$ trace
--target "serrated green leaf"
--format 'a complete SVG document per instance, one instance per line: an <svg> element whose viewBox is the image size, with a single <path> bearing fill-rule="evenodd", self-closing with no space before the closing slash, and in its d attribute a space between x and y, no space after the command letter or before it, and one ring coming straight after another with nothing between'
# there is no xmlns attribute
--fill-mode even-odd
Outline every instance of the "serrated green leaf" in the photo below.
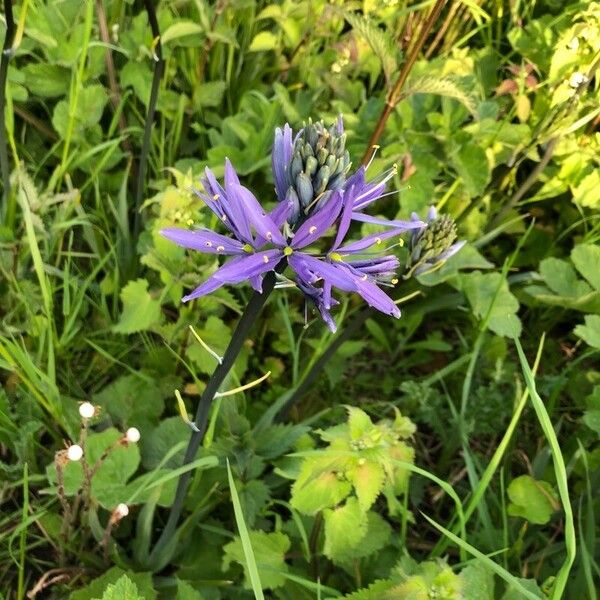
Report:
<svg viewBox="0 0 600 600"><path fill-rule="evenodd" d="M348 415L348 423L351 440L358 440L366 434L373 428L373 424L368 414L356 407L349 406L347 407Z"/></svg>
<svg viewBox="0 0 600 600"><path fill-rule="evenodd" d="M385 479L385 473L383 467L378 463L365 459L361 459L355 467L348 475L355 489L361 510L366 511L372 506L383 487Z"/></svg>
<svg viewBox="0 0 600 600"><path fill-rule="evenodd" d="M100 600L145 600L143 596L140 595L137 587L127 575L123 575L113 584L109 584L103 594Z"/></svg>
<svg viewBox="0 0 600 600"><path fill-rule="evenodd" d="M324 554L334 561L345 558L349 549L357 547L366 534L368 522L366 513L362 511L356 498L350 496L344 504L334 509L327 509L323 511L325 536L324 549Z"/></svg>
<svg viewBox="0 0 600 600"><path fill-rule="evenodd" d="M142 595L143 600L153 600L157 597L153 586L151 573L136 573L125 571L119 567L114 566L99 577L90 582L87 586L78 590L72 592L68 599L73 600L97 600L101 598L103 593L109 585L117 583L121 577L125 575L136 586L138 593Z"/></svg>
<svg viewBox="0 0 600 600"><path fill-rule="evenodd" d="M292 488L291 506L300 512L309 515L313 515L323 509L336 505L350 494L352 487L349 481L339 480L334 472L328 471L314 474L312 469L313 461L309 460L303 464L300 476Z"/></svg>
<svg viewBox="0 0 600 600"><path fill-rule="evenodd" d="M93 396L94 401L113 418L113 422L125 428L135 426L142 429L158 422L158 418L162 414L164 407L163 394L159 384L147 376L130 374L119 377Z"/></svg>
<svg viewBox="0 0 600 600"><path fill-rule="evenodd" d="M154 326L160 324L161 318L161 313L160 302L152 297L148 291L148 281L145 279L138 279L128 283L122 290L120 295L123 303L123 310L119 322L113 327L113 331L124 334L129 334L150 329Z"/></svg>

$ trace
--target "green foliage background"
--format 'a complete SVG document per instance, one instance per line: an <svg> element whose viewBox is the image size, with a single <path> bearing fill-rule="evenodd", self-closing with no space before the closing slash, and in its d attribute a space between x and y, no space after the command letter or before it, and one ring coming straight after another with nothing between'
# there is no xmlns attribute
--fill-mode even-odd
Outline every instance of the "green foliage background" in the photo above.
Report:
<svg viewBox="0 0 600 600"><path fill-rule="evenodd" d="M142 146L159 50L144 3L121 0L27 0L13 5L16 33L2 60L8 64L3 139L11 174L3 173L0 254L0 596L88 599L219 598L485 599L597 598L600 437L600 102L597 72L600 59L600 5L596 2L451 0L444 4L398 97L389 96L434 2L203 0L158 1L156 9L164 65L147 154ZM247 286L225 289L185 306L179 298L216 269L215 257L187 253L159 236L162 226L216 225L190 189L208 164L220 176L226 156L264 204L274 203L270 156L274 127L343 114L352 161L358 166L387 101L395 102L368 173L373 178L397 162L399 169L377 211L390 218L425 213L430 204L454 217L467 247L440 268L404 284L407 296L399 322L373 315L337 352L283 423L274 412L325 351L333 337L312 313L305 324L303 299L294 290L277 290L260 316L223 389L230 389L270 372L269 380L254 389L219 399L212 413L209 434L195 462L179 543L157 559L150 551L167 515L189 431L176 406L176 388L190 414L216 362L188 327L221 356L251 292ZM60 500L54 453L81 436L78 403L89 400L100 408L87 433L86 452L92 464L114 443L94 477L85 504L69 523ZM79 463L65 467L64 496L73 509L86 479ZM342 331L361 306L356 297L346 297L336 313ZM120 433L133 425L141 431L140 445L119 445ZM120 502L129 504L130 513L105 535L112 513ZM0 37L5 38L8 2L4 3Z"/></svg>

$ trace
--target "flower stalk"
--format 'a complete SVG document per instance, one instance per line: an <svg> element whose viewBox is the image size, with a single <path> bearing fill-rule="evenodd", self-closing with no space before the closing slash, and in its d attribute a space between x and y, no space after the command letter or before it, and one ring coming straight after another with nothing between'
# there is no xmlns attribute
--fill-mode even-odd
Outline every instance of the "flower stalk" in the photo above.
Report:
<svg viewBox="0 0 600 600"><path fill-rule="evenodd" d="M262 293L255 291L240 319L222 359L211 376L203 393L198 403L192 430L183 462L183 466L187 465L193 461L199 448L203 441L208 424L210 409L219 389L232 367L238 355L249 332L274 288L276 281L276 272L281 273L286 266L288 260L284 259L278 265L275 270L267 274L262 283ZM174 501L172 505L165 525L150 555L150 563L156 563L160 566L168 561L167 553L172 546L172 541L175 534L178 521L182 511L192 472L187 470L179 479Z"/></svg>

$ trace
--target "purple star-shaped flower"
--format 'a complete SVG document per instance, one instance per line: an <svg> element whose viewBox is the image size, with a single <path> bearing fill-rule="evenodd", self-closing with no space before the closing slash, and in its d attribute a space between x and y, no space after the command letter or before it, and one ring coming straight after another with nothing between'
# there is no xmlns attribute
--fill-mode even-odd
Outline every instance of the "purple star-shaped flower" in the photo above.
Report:
<svg viewBox="0 0 600 600"><path fill-rule="evenodd" d="M185 302L209 294L224 285L250 281L255 290L261 292L263 275L286 263L294 270L296 285L315 305L330 328L336 330L329 310L337 303L332 294L333 289L358 293L371 307L399 318L400 310L378 285L394 285L398 261L395 256L372 252L372 248L409 230L418 230L426 226L421 220L391 221L366 215L362 211L383 194L389 174L374 182L366 182L363 166L347 180L345 174L349 166L341 117L328 131L320 124L301 131L293 140L290 125L276 130L273 154L273 170L278 203L270 213L266 212L252 193L242 185L231 163L226 159L223 187L208 167L202 181L204 192L194 190L230 232L229 237L205 228L193 231L171 228L161 229L161 234L180 246L208 253L232 257L203 283L181 300ZM343 243L353 220L387 226L388 230L348 243ZM326 252L311 247L328 233L334 227L335 239ZM311 175L310 193L302 187ZM305 171L297 171L297 162L301 161Z"/></svg>

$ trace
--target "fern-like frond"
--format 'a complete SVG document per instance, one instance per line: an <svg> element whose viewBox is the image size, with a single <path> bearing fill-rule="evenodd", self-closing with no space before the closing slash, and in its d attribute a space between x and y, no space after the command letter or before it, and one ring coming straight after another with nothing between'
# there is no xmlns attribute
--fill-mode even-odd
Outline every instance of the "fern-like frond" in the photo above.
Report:
<svg viewBox="0 0 600 600"><path fill-rule="evenodd" d="M389 32L381 28L367 17L358 15L355 13L344 11L344 16L355 32L359 35L364 38L380 61L387 81L389 83L393 74L397 70L399 55L399 51L392 37Z"/></svg>
<svg viewBox="0 0 600 600"><path fill-rule="evenodd" d="M447 77L430 77L428 76L410 80L407 84L402 93L403 96L408 96L414 94L433 94L453 98L461 102L470 113L474 115L476 111L476 99L474 95L466 91L459 86L455 80Z"/></svg>

